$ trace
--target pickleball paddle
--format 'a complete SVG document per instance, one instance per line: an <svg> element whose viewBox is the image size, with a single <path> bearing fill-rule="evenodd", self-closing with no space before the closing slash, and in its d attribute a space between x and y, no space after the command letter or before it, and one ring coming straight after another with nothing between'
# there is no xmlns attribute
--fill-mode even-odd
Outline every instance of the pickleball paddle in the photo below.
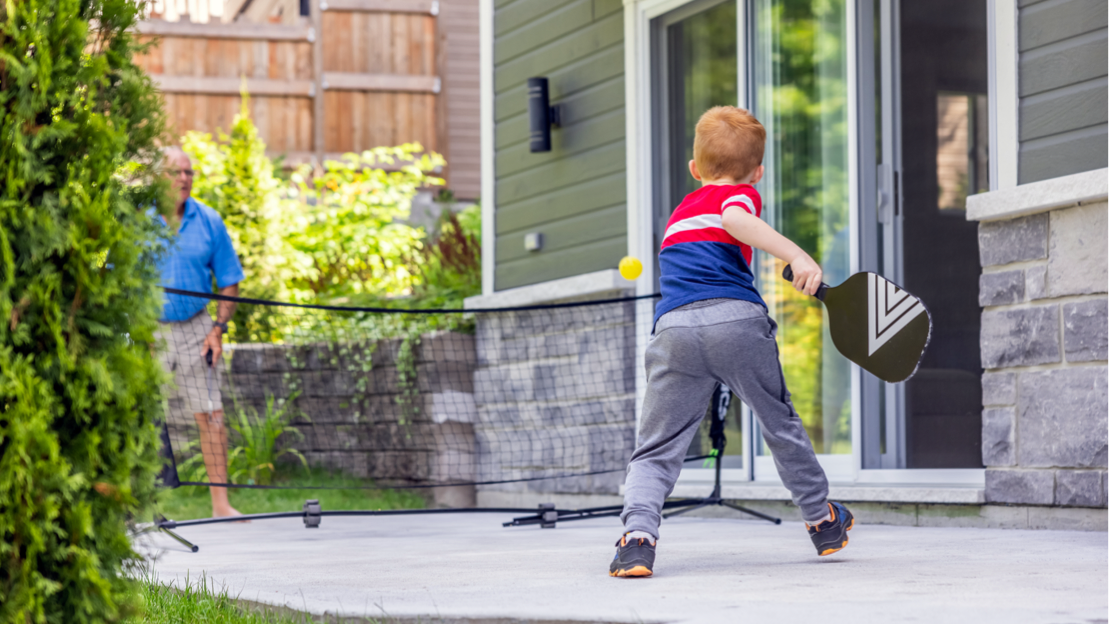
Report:
<svg viewBox="0 0 1109 624"><path fill-rule="evenodd" d="M894 283L874 273L860 272L851 276L840 285L833 287L822 283L815 296L825 304L829 319L829 333L835 346L845 357L882 380L893 383L905 381L914 374L930 341L931 325L930 314L921 300ZM783 271L783 278L792 282L793 272L788 264Z"/></svg>

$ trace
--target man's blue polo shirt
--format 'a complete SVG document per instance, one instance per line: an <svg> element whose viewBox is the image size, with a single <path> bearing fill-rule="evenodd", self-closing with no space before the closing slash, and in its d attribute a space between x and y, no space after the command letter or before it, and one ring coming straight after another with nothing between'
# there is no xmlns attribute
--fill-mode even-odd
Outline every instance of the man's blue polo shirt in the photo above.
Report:
<svg viewBox="0 0 1109 624"><path fill-rule="evenodd" d="M212 280L214 275L218 289L242 282L244 274L226 227L215 210L190 197L186 201L180 229L176 238L167 240L167 252L159 264L163 287L206 293L212 292ZM208 300L200 298L167 294L161 321L178 322L190 319L206 307Z"/></svg>

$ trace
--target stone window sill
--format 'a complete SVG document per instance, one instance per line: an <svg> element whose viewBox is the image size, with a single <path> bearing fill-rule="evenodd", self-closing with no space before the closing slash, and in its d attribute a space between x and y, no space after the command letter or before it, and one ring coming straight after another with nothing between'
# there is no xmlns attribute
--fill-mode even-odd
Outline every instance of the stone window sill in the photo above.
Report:
<svg viewBox="0 0 1109 624"><path fill-rule="evenodd" d="M1013 218L1079 204L1105 200L1109 194L1109 169L1105 168L1017 186L1012 188L973 195L967 198L967 219L971 221L982 221Z"/></svg>

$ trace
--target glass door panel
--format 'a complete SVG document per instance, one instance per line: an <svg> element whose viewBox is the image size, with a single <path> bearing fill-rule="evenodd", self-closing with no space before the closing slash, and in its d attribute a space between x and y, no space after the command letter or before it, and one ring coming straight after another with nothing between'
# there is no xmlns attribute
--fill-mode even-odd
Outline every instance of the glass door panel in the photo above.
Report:
<svg viewBox="0 0 1109 624"><path fill-rule="evenodd" d="M652 31L652 67L655 206L653 210L655 249L659 249L666 225L673 211L688 194L701 186L689 173L687 164L692 158L696 122L706 110L716 105L735 105L738 100L738 62L739 54L736 1L703 0L692 3L654 20ZM740 402L733 396L724 423L727 442L721 462L728 479L745 479L744 448ZM707 455L712 448L709 434L711 422L706 417L688 451L691 456ZM686 463L682 481L711 479L708 463L699 461ZM656 289L658 272L656 253Z"/></svg>
<svg viewBox="0 0 1109 624"><path fill-rule="evenodd" d="M767 129L766 175L758 187L763 197L765 220L812 255L825 271L825 282L835 285L847 278L850 268L848 109L846 0L754 0L753 88L755 113ZM785 377L796 409L804 423L818 455L845 455L851 453L851 367L830 342L824 308L816 299L799 294L781 278L783 263L759 251L756 262L760 289L780 327L778 337Z"/></svg>

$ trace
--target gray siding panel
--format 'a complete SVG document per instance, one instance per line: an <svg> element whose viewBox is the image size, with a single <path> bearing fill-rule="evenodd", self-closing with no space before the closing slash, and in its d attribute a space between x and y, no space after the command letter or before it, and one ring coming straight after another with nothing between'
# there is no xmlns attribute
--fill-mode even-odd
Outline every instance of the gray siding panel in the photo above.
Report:
<svg viewBox="0 0 1109 624"><path fill-rule="evenodd" d="M1109 93L1107 80L1105 77L1055 90L1033 97L1026 98L1021 102L1020 115L1020 140L1025 141L1063 133L1099 124L1103 124L1109 121Z"/></svg>
<svg viewBox="0 0 1109 624"><path fill-rule="evenodd" d="M595 86L611 87L614 83L612 78L623 78L623 47L620 43L599 51L580 61L544 74L559 87L559 100L564 107L563 114L574 114L570 108L583 107L586 113L593 113L594 102L579 102L580 92ZM522 82L517 86L498 94L495 103L499 120L505 120L516 115L524 115L527 109L526 98L526 83ZM614 97L610 93L606 95L610 103L623 107L623 92ZM503 140L498 135L498 141Z"/></svg>
<svg viewBox="0 0 1109 624"><path fill-rule="evenodd" d="M505 178L497 178L497 207L507 207L518 201L553 191L569 185L576 184L625 169L625 146L622 139L619 143L612 144L569 158L562 158Z"/></svg>
<svg viewBox="0 0 1109 624"><path fill-rule="evenodd" d="M549 13L576 1L574 0L548 0L544 2L524 1L515 2L503 8L498 8L494 25L496 37L501 37L516 29L531 23Z"/></svg>
<svg viewBox="0 0 1109 624"><path fill-rule="evenodd" d="M497 0L494 15L494 89L496 209L496 250L495 289L501 290L613 267L626 252L626 205L622 0ZM529 152L526 79L537 75L549 78L552 104L562 105L562 126L552 130L552 152L533 154ZM524 234L536 231L544 234L544 249L528 253L523 247Z"/></svg>
<svg viewBox="0 0 1109 624"><path fill-rule="evenodd" d="M617 205L594 210L569 218L547 224L542 229L544 237L543 248L549 254L572 249L586 244L622 236L626 229L626 217L623 203ZM498 236L496 253L498 260L506 263L530 257L543 252L529 252L524 247L524 231L514 235Z"/></svg>
<svg viewBox="0 0 1109 624"><path fill-rule="evenodd" d="M1032 49L1090 32L1105 28L1109 22L1109 8L1104 0L1050 0L1033 6L1023 12L1020 24L1019 42L1021 51Z"/></svg>
<svg viewBox="0 0 1109 624"><path fill-rule="evenodd" d="M1020 126L1019 183L1028 183L1105 167L1109 158L1107 127L1109 103L1109 12L1105 0L1020 0L1019 5L1019 90Z"/></svg>
<svg viewBox="0 0 1109 624"><path fill-rule="evenodd" d="M515 203L510 208L498 208L496 225L497 235L520 233L526 232L550 222L564 220L579 214L621 202L625 199L626 179L624 171L571 186L527 200Z"/></svg>
<svg viewBox="0 0 1109 624"><path fill-rule="evenodd" d="M1054 137L1052 142L1035 141L1022 144L1020 156L1019 173L1020 183L1024 184L1101 168L1109 166L1106 147L1109 136L1106 124Z"/></svg>
<svg viewBox="0 0 1109 624"><path fill-rule="evenodd" d="M1021 54L1019 66L1020 86L1020 96L1026 96L1070 85L1106 75L1108 46L1106 29L1083 35Z"/></svg>
<svg viewBox="0 0 1109 624"><path fill-rule="evenodd" d="M524 285L537 283L614 267L625 254L627 250L626 235L595 242L556 252L541 252L535 256L502 264L498 262L497 271L498 289L508 288L512 285ZM543 261L536 261L536 257L541 257Z"/></svg>
<svg viewBox="0 0 1109 624"><path fill-rule="evenodd" d="M497 152L496 169L498 175L507 178L517 173L555 162L569 156L575 156L623 139L625 133L623 108L611 113L566 126L552 134L552 152L533 154L529 152L527 143L518 143Z"/></svg>

